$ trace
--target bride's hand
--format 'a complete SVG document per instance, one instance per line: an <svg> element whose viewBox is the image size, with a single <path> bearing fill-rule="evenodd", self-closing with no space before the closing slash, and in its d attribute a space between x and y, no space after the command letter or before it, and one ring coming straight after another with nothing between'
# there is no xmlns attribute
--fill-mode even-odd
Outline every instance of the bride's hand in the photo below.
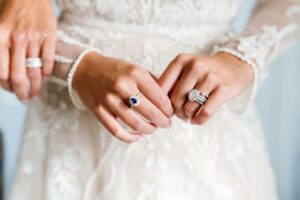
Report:
<svg viewBox="0 0 300 200"><path fill-rule="evenodd" d="M229 54L225 53L219 53L212 56L201 56L197 55L181 54L172 61L164 72L159 80L161 86L165 92L169 93L169 95L177 116L194 124L202 124L207 121L220 106L226 101L240 94L250 85L253 78L253 70L248 64ZM195 89L202 93L209 95L207 102L201 107L198 103L189 101L187 97L189 92L193 89Z"/></svg>
<svg viewBox="0 0 300 200"><path fill-rule="evenodd" d="M102 56L96 53L89 53L81 62L73 78L73 87L78 94L85 105L114 136L126 142L134 142L141 138L143 133L150 133L154 131L156 126L163 127L168 127L170 124L170 118L173 114L173 109L170 101L168 97L159 86L155 79L144 69L131 63L113 58ZM134 108L136 110L131 109L127 102L130 97L139 93L140 104ZM116 120L118 118L121 120L135 131L135 133L127 133ZM147 121L141 117L142 115ZM141 115L139 116L137 112Z"/></svg>
<svg viewBox="0 0 300 200"><path fill-rule="evenodd" d="M15 92L18 98L22 101L26 101L31 97L37 96L41 94L42 78L44 76L48 76L52 74L54 61L56 38L56 18L50 0L2 0L0 8L0 62L0 84L4 89ZM39 69L26 69L26 57L41 57L43 65L42 71Z"/></svg>

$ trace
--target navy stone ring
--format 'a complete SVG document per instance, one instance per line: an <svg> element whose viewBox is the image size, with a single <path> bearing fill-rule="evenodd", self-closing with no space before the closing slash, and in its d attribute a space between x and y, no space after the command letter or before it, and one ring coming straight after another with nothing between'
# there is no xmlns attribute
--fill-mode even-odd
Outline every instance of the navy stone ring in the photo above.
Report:
<svg viewBox="0 0 300 200"><path fill-rule="evenodd" d="M140 93L141 95L140 91L138 94L130 97L129 99L129 103L131 107L135 107L139 105L140 103Z"/></svg>

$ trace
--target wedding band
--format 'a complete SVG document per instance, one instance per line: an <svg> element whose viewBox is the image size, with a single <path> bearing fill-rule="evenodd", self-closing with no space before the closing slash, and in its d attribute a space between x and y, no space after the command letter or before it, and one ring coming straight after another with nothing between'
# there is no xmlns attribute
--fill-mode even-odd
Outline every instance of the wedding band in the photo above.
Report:
<svg viewBox="0 0 300 200"><path fill-rule="evenodd" d="M131 107L135 107L139 105L140 103L140 96L141 92L139 92L139 93L135 95L130 97L129 99L129 103Z"/></svg>
<svg viewBox="0 0 300 200"><path fill-rule="evenodd" d="M27 58L26 60L26 64L27 68L41 68L42 66L42 62L41 58Z"/></svg>
<svg viewBox="0 0 300 200"><path fill-rule="evenodd" d="M188 100L193 102L194 101L200 104L201 105L205 104L205 103L208 99L208 95L205 94L198 91L199 90L193 89L189 92L188 96Z"/></svg>

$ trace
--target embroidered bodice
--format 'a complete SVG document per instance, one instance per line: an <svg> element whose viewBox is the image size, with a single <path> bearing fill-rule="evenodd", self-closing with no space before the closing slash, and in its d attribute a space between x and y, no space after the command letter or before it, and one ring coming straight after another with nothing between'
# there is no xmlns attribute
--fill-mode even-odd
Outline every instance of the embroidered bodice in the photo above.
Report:
<svg viewBox="0 0 300 200"><path fill-rule="evenodd" d="M203 24L211 25L215 26L219 25L223 25L230 22L235 15L240 0L212 0L208 1L194 0L80 0L76 1L70 0L58 0L65 13L72 13L79 16L97 16L98 19L109 22L118 23L129 25L129 24L143 26L169 27L174 26L178 28L190 26L196 27ZM216 7L221 8L222 12L216 12ZM223 16L226 12L226 17Z"/></svg>
<svg viewBox="0 0 300 200"><path fill-rule="evenodd" d="M267 63L294 41L299 30L300 12L300 4L298 0L260 0L253 13L251 21L244 31L240 34L235 34L231 32L231 23L236 15L241 0L213 0L209 1L195 0L86 0L80 0L75 2L71 0L57 0L62 10L62 22L72 24L72 28L82 25L86 25L95 27L95 29L110 30L110 35L114 34L116 38L127 33L161 36L181 43L189 44L198 48L200 52L213 53L220 51L224 51L232 54L238 57L252 66L255 74L254 77L253 86L246 91L241 96L239 102L244 102L234 108L238 111L244 111L254 99L259 83L266 77L267 71ZM164 68L159 69L161 70L153 69L154 72L160 73ZM211 48L210 44L214 44L214 52ZM66 35L61 37L66 39Z"/></svg>

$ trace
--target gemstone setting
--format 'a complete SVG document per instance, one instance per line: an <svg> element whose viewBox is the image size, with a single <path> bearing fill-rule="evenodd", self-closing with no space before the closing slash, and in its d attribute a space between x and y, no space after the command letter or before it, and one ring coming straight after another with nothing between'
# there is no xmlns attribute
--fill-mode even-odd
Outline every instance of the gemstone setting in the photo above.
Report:
<svg viewBox="0 0 300 200"><path fill-rule="evenodd" d="M198 91L195 89L194 89L190 91L188 95L189 102L190 101L196 101L196 100L198 96Z"/></svg>
<svg viewBox="0 0 300 200"><path fill-rule="evenodd" d="M140 103L139 95L133 95L135 96L131 96L129 99L129 104L134 107L138 106Z"/></svg>

